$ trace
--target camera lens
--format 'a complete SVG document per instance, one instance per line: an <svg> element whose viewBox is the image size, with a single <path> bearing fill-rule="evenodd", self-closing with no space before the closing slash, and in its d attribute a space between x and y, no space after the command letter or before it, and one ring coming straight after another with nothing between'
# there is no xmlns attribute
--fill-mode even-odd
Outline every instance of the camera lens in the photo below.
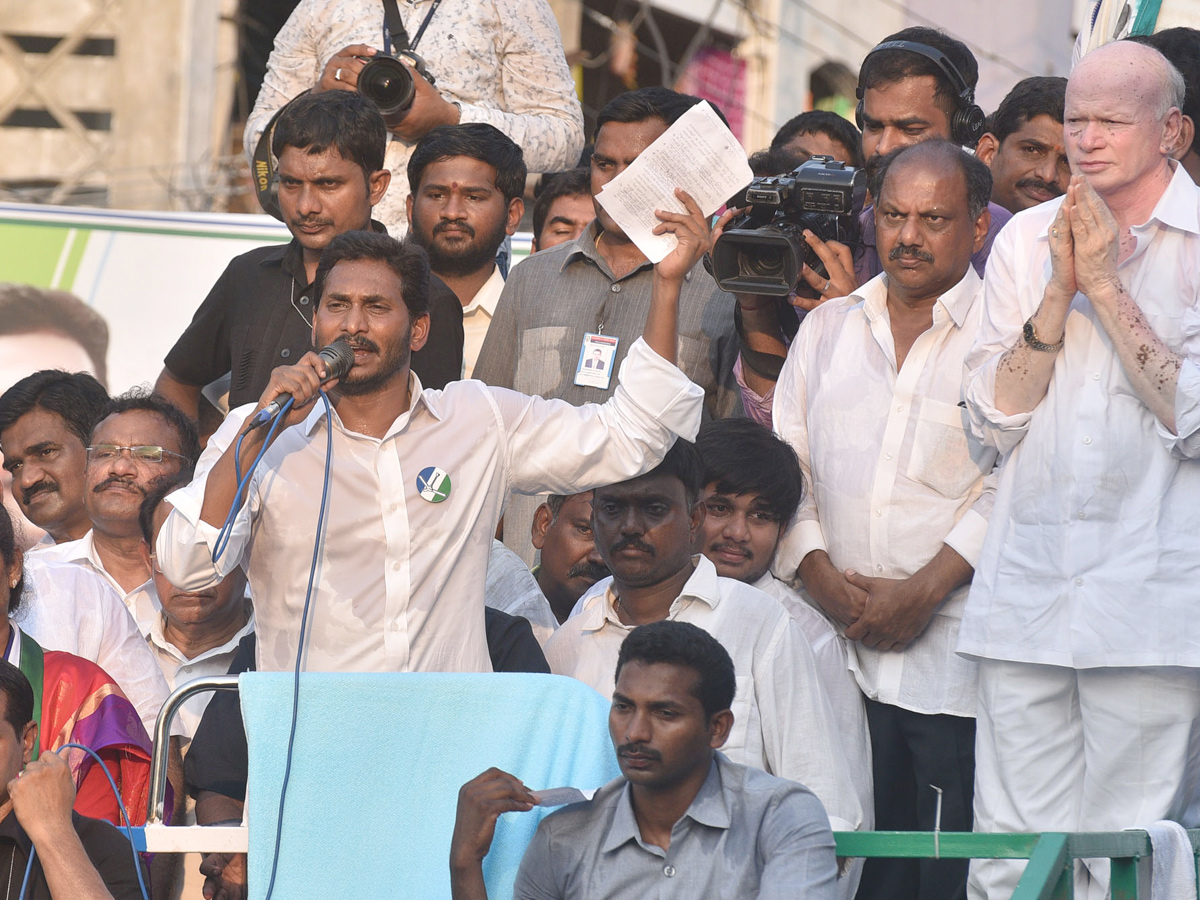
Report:
<svg viewBox="0 0 1200 900"><path fill-rule="evenodd" d="M764 278L779 278L783 276L787 267L787 257L782 247L778 246L755 247L749 250L741 250L738 255L738 265L741 272L747 275Z"/></svg>
<svg viewBox="0 0 1200 900"><path fill-rule="evenodd" d="M394 115L409 109L416 91L409 68L393 57L375 56L365 65L358 77L358 90L377 105L384 116Z"/></svg>

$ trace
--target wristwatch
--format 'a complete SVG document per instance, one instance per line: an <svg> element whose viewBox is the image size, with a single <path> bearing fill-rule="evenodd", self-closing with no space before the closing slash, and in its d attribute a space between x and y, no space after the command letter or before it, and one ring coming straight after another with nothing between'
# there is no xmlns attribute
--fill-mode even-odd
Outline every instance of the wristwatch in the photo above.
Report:
<svg viewBox="0 0 1200 900"><path fill-rule="evenodd" d="M1025 343L1034 350L1043 352L1056 353L1063 348L1065 340L1065 336L1056 343L1050 344L1039 340L1036 335L1031 318L1024 323L1023 330L1023 334Z"/></svg>

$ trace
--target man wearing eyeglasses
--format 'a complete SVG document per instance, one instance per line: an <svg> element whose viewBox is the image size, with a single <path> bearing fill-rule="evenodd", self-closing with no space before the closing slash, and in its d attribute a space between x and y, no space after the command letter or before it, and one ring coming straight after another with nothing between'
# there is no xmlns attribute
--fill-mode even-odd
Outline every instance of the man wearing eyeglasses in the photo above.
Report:
<svg viewBox="0 0 1200 900"><path fill-rule="evenodd" d="M113 400L91 434L84 476L84 503L93 528L81 538L36 551L37 557L48 561L74 562L91 568L116 588L144 635L158 613L151 589L151 572L141 550L140 509L144 496L165 479L188 479L200 452L196 431L190 420L175 406L157 395L131 392Z"/></svg>

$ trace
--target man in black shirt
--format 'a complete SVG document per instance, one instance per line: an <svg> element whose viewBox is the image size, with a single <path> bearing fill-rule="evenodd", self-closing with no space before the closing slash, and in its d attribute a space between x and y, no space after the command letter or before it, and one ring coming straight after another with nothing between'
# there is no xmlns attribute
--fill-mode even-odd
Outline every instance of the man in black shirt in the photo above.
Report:
<svg viewBox="0 0 1200 900"><path fill-rule="evenodd" d="M109 823L81 816L71 810L76 794L70 768L58 754L49 751L36 761L31 761L38 744L38 725L33 721L34 697L30 683L16 666L0 659L0 882L6 882L4 897L18 896L31 851L36 851L24 896L33 900L131 900L142 897L133 849L123 835Z"/></svg>
<svg viewBox="0 0 1200 900"><path fill-rule="evenodd" d="M273 132L272 151L279 160L279 205L293 239L288 245L258 248L235 258L218 280L167 357L154 389L181 407L192 419L198 419L201 389L230 373L229 409L258 400L274 368L295 362L312 347L312 283L322 251L336 235L353 230L385 230L371 218L371 211L388 190L391 174L384 166L387 131L376 105L355 92L332 91L299 97L280 116ZM462 308L454 294L439 279L430 278L431 331L426 345L412 356L412 367L426 387L440 388L460 376L463 344Z"/></svg>

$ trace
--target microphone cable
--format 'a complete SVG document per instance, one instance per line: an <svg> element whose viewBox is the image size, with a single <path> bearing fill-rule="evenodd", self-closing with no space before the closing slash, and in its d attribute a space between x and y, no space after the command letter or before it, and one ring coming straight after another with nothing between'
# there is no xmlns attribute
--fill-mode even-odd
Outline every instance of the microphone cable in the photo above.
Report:
<svg viewBox="0 0 1200 900"><path fill-rule="evenodd" d="M298 705L301 667L305 645L315 577L320 555L327 511L333 452L332 436L333 426L331 406L326 392L322 388L318 394L324 406L327 428L326 455L322 492L309 575L301 618L300 631L293 674L293 696L285 765L278 807L275 841L270 878L265 896L266 900L272 897L278 869L286 794L289 786L298 716ZM230 510L220 531L212 553L212 559L215 564L227 548L235 521L240 509L244 493L257 467L267 452L283 418L294 405L294 398L289 398L272 419L263 446L244 475L241 471L241 447L248 430L239 435L234 452L235 477L237 486Z"/></svg>
<svg viewBox="0 0 1200 900"><path fill-rule="evenodd" d="M60 754L67 749L80 749L93 758L105 775L116 799L125 825L124 831L130 844L135 869L143 900L149 900L149 894L144 879L141 863L134 845L132 828L125 805L111 773L96 751L84 745L72 742L65 744L56 752ZM31 845L31 850L27 863L18 900L25 900L34 860L36 856L36 847Z"/></svg>

